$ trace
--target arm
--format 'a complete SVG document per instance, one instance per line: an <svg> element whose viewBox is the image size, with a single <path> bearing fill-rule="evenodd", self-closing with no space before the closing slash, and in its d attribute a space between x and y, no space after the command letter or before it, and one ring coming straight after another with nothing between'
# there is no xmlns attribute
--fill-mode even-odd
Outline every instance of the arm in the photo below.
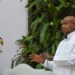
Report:
<svg viewBox="0 0 75 75"><path fill-rule="evenodd" d="M59 65L75 65L75 45L73 45L72 49L71 47L72 51L71 49L69 53L64 53L63 57L61 58L56 59L55 57L54 62L55 63Z"/></svg>
<svg viewBox="0 0 75 75"><path fill-rule="evenodd" d="M44 67L49 69L52 70L53 64L53 60L52 62L53 56L43 53L39 55L35 54L36 55L31 55L30 59L31 57L31 61L39 63L41 63ZM47 61L50 60L52 61ZM47 59L49 60L46 60Z"/></svg>

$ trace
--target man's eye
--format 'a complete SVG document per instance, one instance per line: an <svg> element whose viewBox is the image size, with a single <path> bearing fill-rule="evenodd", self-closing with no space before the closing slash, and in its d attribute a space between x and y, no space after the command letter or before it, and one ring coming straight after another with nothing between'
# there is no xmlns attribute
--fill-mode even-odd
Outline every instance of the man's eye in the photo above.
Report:
<svg viewBox="0 0 75 75"><path fill-rule="evenodd" d="M62 23L66 25L69 23Z"/></svg>

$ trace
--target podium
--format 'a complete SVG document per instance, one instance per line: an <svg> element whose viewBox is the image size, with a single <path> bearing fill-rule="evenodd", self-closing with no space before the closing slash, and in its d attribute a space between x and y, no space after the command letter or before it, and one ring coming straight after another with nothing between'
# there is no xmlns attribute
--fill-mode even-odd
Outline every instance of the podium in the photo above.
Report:
<svg viewBox="0 0 75 75"><path fill-rule="evenodd" d="M28 65L26 64L21 64L17 66L12 69L8 69L4 71L4 75L57 75L55 74L54 73L50 71L46 71L41 69L34 69Z"/></svg>

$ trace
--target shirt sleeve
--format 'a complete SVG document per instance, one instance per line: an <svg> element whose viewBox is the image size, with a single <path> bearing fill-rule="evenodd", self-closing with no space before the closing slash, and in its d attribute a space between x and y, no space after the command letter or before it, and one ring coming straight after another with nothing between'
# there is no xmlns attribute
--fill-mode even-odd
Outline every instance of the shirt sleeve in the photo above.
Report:
<svg viewBox="0 0 75 75"><path fill-rule="evenodd" d="M44 60L46 61L43 63L43 65L44 67L50 70L53 70L53 61Z"/></svg>
<svg viewBox="0 0 75 75"><path fill-rule="evenodd" d="M63 56L64 58L65 59L54 60L54 64L55 63L59 65L75 65L75 45L74 45L71 52L70 53Z"/></svg>

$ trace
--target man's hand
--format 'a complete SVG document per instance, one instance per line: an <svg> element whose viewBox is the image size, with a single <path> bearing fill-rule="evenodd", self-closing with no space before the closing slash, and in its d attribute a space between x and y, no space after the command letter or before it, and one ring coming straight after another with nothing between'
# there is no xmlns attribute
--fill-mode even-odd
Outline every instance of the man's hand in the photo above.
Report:
<svg viewBox="0 0 75 75"><path fill-rule="evenodd" d="M39 63L44 63L45 59L52 61L53 60L53 56L48 54L49 53L42 53L38 55L37 54L31 55L30 56L31 61Z"/></svg>
<svg viewBox="0 0 75 75"><path fill-rule="evenodd" d="M41 55L45 57L45 59L52 61L53 59L53 55L51 55L48 53L41 53Z"/></svg>
<svg viewBox="0 0 75 75"><path fill-rule="evenodd" d="M45 60L45 55L44 57L41 53L40 55L35 54L30 56L31 60L31 61L39 63L43 63Z"/></svg>

